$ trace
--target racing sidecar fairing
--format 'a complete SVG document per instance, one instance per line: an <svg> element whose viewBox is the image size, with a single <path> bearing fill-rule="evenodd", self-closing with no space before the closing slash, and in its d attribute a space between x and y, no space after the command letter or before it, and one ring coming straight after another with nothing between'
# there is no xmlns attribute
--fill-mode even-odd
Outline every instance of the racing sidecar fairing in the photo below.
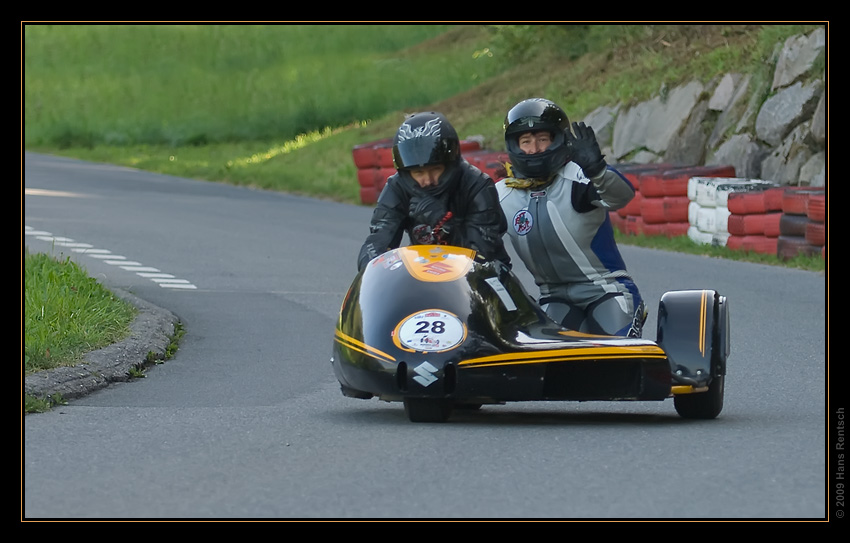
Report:
<svg viewBox="0 0 850 543"><path fill-rule="evenodd" d="M569 401L657 401L673 397L676 411L684 418L714 419L722 409L726 359L729 353L729 313L726 298L711 290L670 291L663 295L659 304L657 342L629 337L590 335L563 328L547 316L513 273L500 262L480 262L472 250L442 245L417 245L397 248L375 258L356 276L343 301L335 331L331 363L344 396L402 402L411 422L444 422L455 409L522 401L564 400Z"/></svg>

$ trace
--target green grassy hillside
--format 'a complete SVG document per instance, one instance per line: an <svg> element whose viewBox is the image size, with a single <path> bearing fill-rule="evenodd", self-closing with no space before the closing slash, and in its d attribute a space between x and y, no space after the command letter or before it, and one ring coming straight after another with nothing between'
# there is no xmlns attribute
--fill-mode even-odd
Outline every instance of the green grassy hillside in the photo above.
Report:
<svg viewBox="0 0 850 543"><path fill-rule="evenodd" d="M502 121L508 108L521 99L539 95L556 101L576 120L603 104L629 104L654 96L662 86L671 87L694 78L705 81L732 71L750 73L756 78L770 77L774 50L789 36L812 30L816 25L721 25L36 25L24 26L23 144L26 149L127 166L173 175L288 192L358 204L359 187L351 154L354 145L392 136L407 112L434 108L446 114L462 137L482 135L486 149L503 150Z"/></svg>

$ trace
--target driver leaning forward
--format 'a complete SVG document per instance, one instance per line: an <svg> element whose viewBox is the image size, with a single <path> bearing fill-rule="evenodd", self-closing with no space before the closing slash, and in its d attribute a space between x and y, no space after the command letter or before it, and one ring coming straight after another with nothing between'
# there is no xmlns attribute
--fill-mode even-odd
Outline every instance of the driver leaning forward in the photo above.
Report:
<svg viewBox="0 0 850 543"><path fill-rule="evenodd" d="M370 232L361 248L358 258L358 270L362 270L370 260L391 249L399 248L405 230L412 244L446 244L476 250L476 258L486 261L497 260L510 267L510 258L504 247L503 236L507 229L506 219L499 204L498 194L492 179L461 157L459 138L455 130L442 114L433 112L411 114L400 126L394 139L393 159L397 172L389 177L379 197L370 222Z"/></svg>

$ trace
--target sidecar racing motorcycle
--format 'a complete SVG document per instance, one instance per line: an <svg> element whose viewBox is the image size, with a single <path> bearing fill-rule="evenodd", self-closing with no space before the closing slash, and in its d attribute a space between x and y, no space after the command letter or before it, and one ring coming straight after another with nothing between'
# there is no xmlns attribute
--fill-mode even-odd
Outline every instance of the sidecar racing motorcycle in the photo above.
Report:
<svg viewBox="0 0 850 543"><path fill-rule="evenodd" d="M658 305L657 341L619 336L591 335L564 328L549 318L517 278L503 263L478 261L474 250L444 245L413 245L391 250L373 259L354 279L342 303L334 335L331 363L345 397L401 402L411 422L446 422L455 409L476 409L486 404L528 401L661 401L672 397L677 414L688 419L714 419L722 411L727 357L730 351L729 310L727 298L712 290L684 290L664 292Z"/></svg>

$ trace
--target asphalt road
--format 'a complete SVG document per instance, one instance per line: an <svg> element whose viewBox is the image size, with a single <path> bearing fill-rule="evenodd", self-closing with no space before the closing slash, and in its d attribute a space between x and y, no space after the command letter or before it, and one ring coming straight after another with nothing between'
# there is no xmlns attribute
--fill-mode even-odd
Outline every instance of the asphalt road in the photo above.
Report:
<svg viewBox="0 0 850 543"><path fill-rule="evenodd" d="M25 153L24 227L45 235L24 234L24 243L32 250L71 256L107 285L155 307L166 323L179 319L186 331L175 358L149 369L144 379L110 382L47 413L26 415L22 422L22 515L25 520L65 519L826 519L833 494L827 461L829 408L827 403L826 280L822 274L627 247L621 250L651 309L647 337L654 338L655 311L662 292L682 288L714 288L730 299L732 342L724 412L714 421L687 421L677 416L671 402L515 403L456 415L446 424L410 424L399 404L342 397L329 363L333 325L342 299L355 270L356 253L366 234L371 209Z"/></svg>

